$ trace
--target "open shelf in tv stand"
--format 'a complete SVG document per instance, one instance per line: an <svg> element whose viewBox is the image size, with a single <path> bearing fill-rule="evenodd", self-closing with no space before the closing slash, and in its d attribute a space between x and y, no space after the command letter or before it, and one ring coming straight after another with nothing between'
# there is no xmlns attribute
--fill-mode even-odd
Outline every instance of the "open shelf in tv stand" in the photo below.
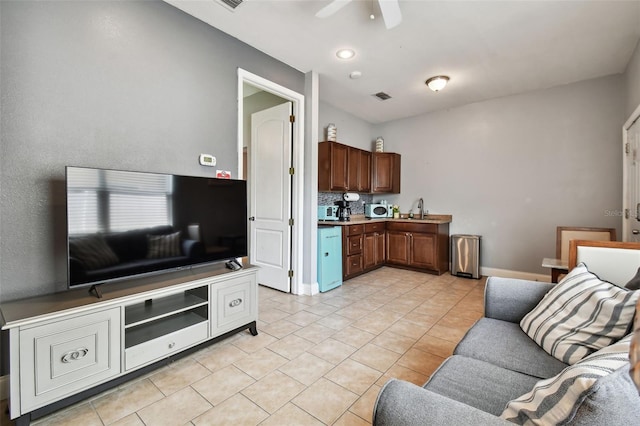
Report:
<svg viewBox="0 0 640 426"><path fill-rule="evenodd" d="M9 407L11 417L20 425L113 387L235 333L248 329L253 336L257 335L257 267L246 267L237 271L231 271L220 265L191 271L144 278L135 287L117 284L105 287L102 300L88 295L87 288L0 304L5 321L2 328L9 340Z"/></svg>

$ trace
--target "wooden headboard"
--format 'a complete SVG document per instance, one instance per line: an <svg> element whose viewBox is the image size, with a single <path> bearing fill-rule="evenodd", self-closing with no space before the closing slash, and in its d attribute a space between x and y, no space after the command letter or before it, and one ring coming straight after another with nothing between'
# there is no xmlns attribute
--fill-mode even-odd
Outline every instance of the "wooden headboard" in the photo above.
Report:
<svg viewBox="0 0 640 426"><path fill-rule="evenodd" d="M594 273L601 279L623 287L629 280L635 276L640 266L640 243L608 241L571 240L569 246L569 255L568 264L569 270L573 269L577 264L581 262L585 263L589 271Z"/></svg>

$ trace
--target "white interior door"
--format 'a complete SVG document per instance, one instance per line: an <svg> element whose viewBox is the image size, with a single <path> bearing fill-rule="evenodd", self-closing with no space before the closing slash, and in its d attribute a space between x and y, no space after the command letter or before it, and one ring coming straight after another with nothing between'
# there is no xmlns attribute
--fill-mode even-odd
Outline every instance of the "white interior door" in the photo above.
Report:
<svg viewBox="0 0 640 426"><path fill-rule="evenodd" d="M250 263L259 266L258 283L285 292L290 292L290 281L289 274L291 259L291 229L289 222L291 215L291 177L289 173L291 158L292 124L289 119L292 114L292 102L288 102L256 113L251 115L250 172Z"/></svg>
<svg viewBox="0 0 640 426"><path fill-rule="evenodd" d="M625 214L624 220L628 222L624 227L626 235L625 234L622 241L640 242L640 166L638 157L640 154L639 150L640 146L640 118L627 130L627 145L628 143L627 153L625 157L627 182L626 183L626 194L627 200L626 205L630 213Z"/></svg>

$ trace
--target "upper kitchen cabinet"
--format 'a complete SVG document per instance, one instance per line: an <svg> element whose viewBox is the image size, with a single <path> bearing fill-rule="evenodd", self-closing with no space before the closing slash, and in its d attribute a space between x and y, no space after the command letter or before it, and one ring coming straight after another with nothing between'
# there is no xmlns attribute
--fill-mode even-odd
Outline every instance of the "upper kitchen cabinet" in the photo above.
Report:
<svg viewBox="0 0 640 426"><path fill-rule="evenodd" d="M400 155L392 153L374 153L335 142L319 142L318 151L318 190L323 191L371 193L400 193Z"/></svg>
<svg viewBox="0 0 640 426"><path fill-rule="evenodd" d="M355 148L349 146L348 155L348 190L356 192L371 192L371 169L372 155L370 152Z"/></svg>
<svg viewBox="0 0 640 426"><path fill-rule="evenodd" d="M348 152L351 147L334 142L320 142L318 148L318 191L349 191L348 172Z"/></svg>
<svg viewBox="0 0 640 426"><path fill-rule="evenodd" d="M382 153L376 152L372 154L373 161L372 184L372 193L400 193L401 159L400 154L392 153Z"/></svg>

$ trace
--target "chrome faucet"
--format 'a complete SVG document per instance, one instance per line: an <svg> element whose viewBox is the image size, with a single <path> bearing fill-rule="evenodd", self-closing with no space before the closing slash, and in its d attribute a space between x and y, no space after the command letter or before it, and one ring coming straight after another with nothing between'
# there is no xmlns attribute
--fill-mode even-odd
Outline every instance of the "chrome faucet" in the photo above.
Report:
<svg viewBox="0 0 640 426"><path fill-rule="evenodd" d="M420 219L424 219L424 203L423 198L420 198L418 202L418 207L419 211Z"/></svg>

